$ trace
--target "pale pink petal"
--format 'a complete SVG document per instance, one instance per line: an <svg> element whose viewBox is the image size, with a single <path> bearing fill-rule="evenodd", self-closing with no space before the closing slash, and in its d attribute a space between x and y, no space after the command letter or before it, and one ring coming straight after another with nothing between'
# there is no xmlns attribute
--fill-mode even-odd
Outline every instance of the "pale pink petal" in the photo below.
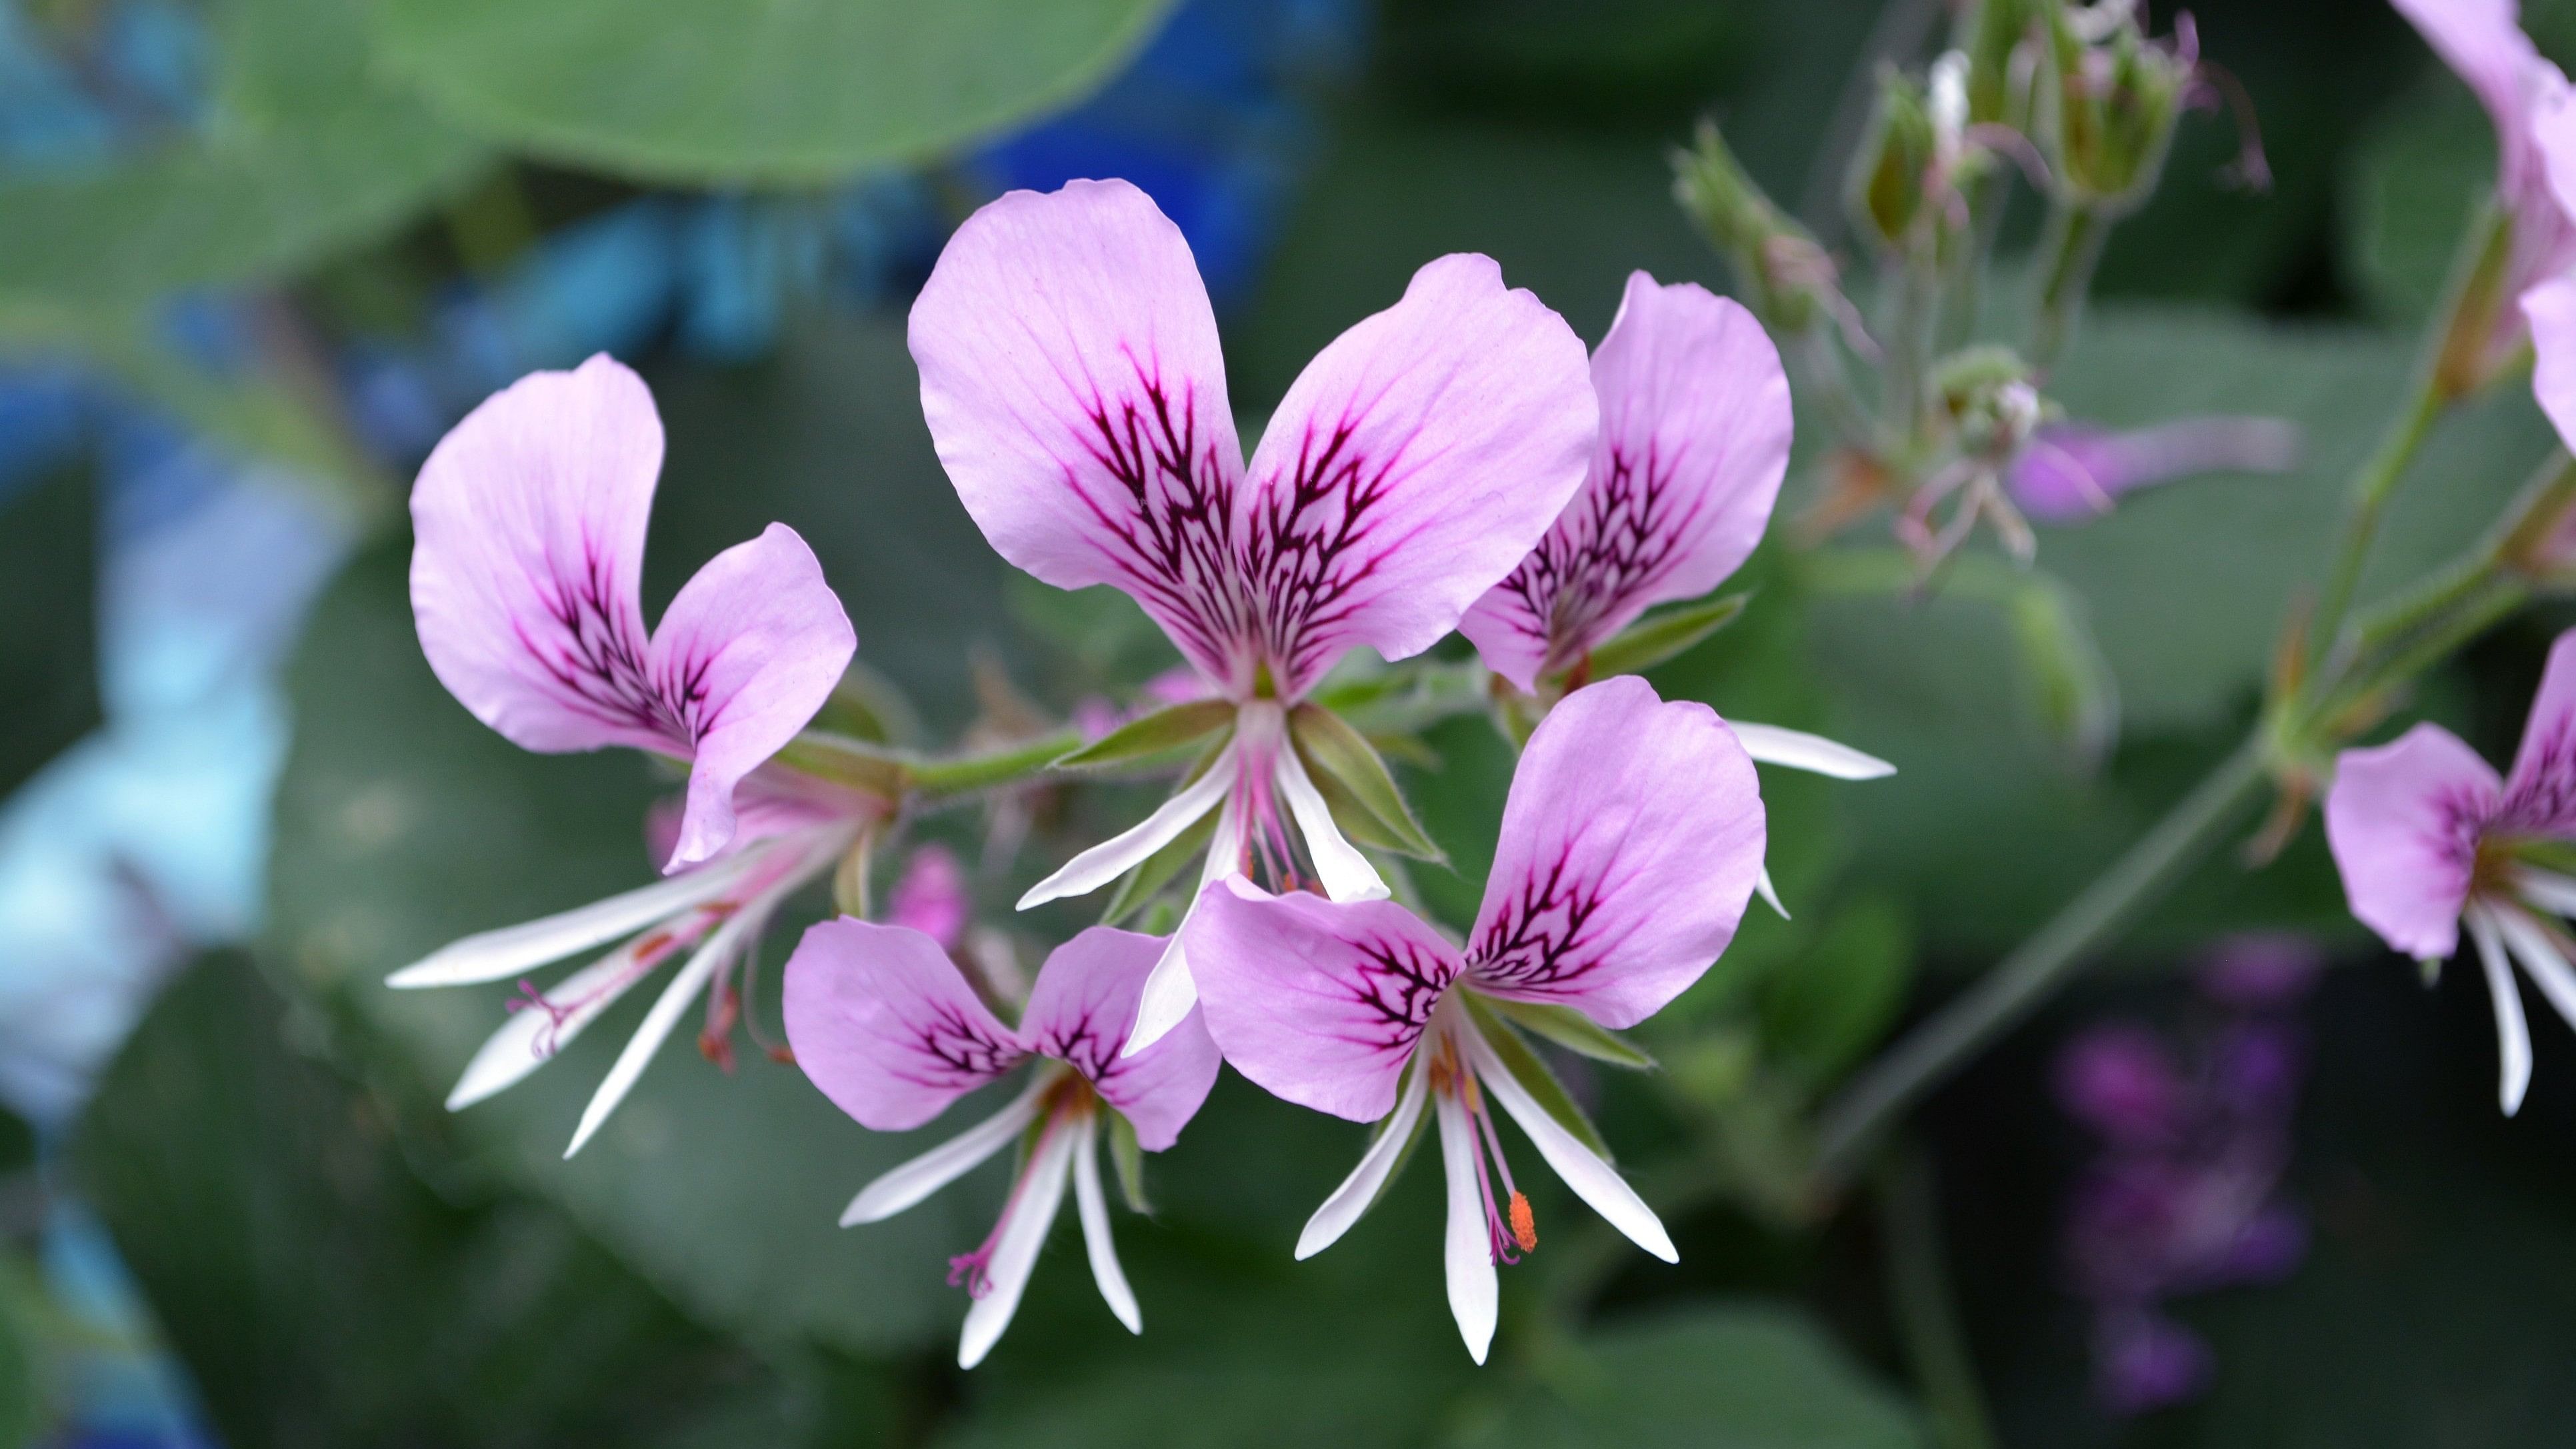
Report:
<svg viewBox="0 0 2576 1449"><path fill-rule="evenodd" d="M1462 614L1536 545L1581 483L1599 418L1580 342L1561 319L1526 291L1505 289L1499 267L1487 257L1460 253L1421 267L1398 304L1351 327L1311 362L1281 401L1249 466L1249 498L1235 534L1260 606L1261 641L1284 696L1295 697L1353 645L1368 644L1389 660L1416 654L1456 627Z"/></svg>
<svg viewBox="0 0 2576 1449"><path fill-rule="evenodd" d="M664 449L661 427L647 388L633 373L603 353L571 372L535 372L483 402L442 439L422 468L410 499L415 534L410 590L422 649L443 685L482 721L524 748L558 753L621 744L684 755L687 737L646 673L647 638L637 593L647 520Z"/></svg>
<svg viewBox="0 0 2576 1449"><path fill-rule="evenodd" d="M2494 828L2507 832L2565 838L2576 834L2576 629L2561 634L2551 648L2504 791L2504 799Z"/></svg>
<svg viewBox="0 0 2576 1449"><path fill-rule="evenodd" d="M2500 802L2501 785L2493 769L2462 741L2437 725L2422 722L2389 745L2342 752L2323 809L2325 832L2355 917L2381 935L2391 948L2423 960L2449 957L2457 948L2459 915L2468 898L2478 837Z"/></svg>
<svg viewBox="0 0 2576 1449"><path fill-rule="evenodd" d="M1785 472L1793 433L1789 388L1775 347L1746 309L1690 283L1661 286L1641 270L1630 275L1622 305L1590 368L1602 419L1585 484L1530 557L1472 608L1458 626L1495 672L1528 690L1543 669L1567 666L1656 603L1704 595L1740 567L1763 535Z"/></svg>
<svg viewBox="0 0 2576 1449"><path fill-rule="evenodd" d="M1043 581L1066 589L1109 583L1136 598L1198 667L1221 679L1235 666L1247 614L1227 533L1243 475L1214 317L1187 242L1144 193L1125 182L1076 180L1054 193L1012 192L978 210L954 234L910 313L910 348L919 367L924 411L940 458L970 515L1004 558Z"/></svg>
<svg viewBox="0 0 2576 1449"><path fill-rule="evenodd" d="M811 550L792 529L774 522L758 538L727 549L708 562L676 595L649 642L647 675L659 697L666 700L690 744L693 761L678 841L666 869L674 870L709 858L727 846L735 834L734 786L804 728L844 675L856 646L855 633Z"/></svg>
<svg viewBox="0 0 2576 1449"><path fill-rule="evenodd" d="M1615 1029L1649 1017L1697 978L1729 944L1762 870L1767 824L1753 764L1732 733L1705 704L1660 701L1643 679L1625 675L1569 694L1539 725L1520 760L1502 819L1495 860L1468 951L1470 978L1480 990L1513 999L1570 1005Z"/></svg>
<svg viewBox="0 0 2576 1449"><path fill-rule="evenodd" d="M1023 1043L991 1014L938 943L915 930L842 917L809 927L785 968L782 992L786 1032L798 1066L835 1104L867 1128L883 1131L910 1130L936 1117L952 1100L1006 1072L1026 1056Z"/></svg>
<svg viewBox="0 0 2576 1449"><path fill-rule="evenodd" d="M2283 473L2297 466L2302 436L2296 424L2278 418L2213 416L2181 418L2144 429L2117 431L2084 424L2042 427L2014 462L2005 480L2013 502L2035 520L2054 523L2084 522L2108 512L2118 497L2137 489L2208 473Z"/></svg>
<svg viewBox="0 0 2576 1449"><path fill-rule="evenodd" d="M2521 307L2529 323L2534 351L2533 389L2535 397L2565 445L2576 448L2576 277L2561 277L2532 288L2521 296Z"/></svg>
<svg viewBox="0 0 2576 1449"><path fill-rule="evenodd" d="M1357 1121L1375 1121L1393 1109L1403 1072L1437 1003L1463 966L1456 950L1408 911L1389 901L1337 903L1304 892L1273 898L1237 876L1207 887L1185 927L1186 949L1209 1030L1227 1059L1247 1078L1285 1100Z"/></svg>
<svg viewBox="0 0 2576 1449"><path fill-rule="evenodd" d="M1137 1013L1144 983L1167 944L1161 938L1105 927L1092 927L1063 944L1050 955L1033 986L1019 1035L1030 1049L1073 1066L1136 1127L1139 1144L1149 1151L1167 1150L1202 1103L1216 1078L1220 1057L1196 1011L1159 1039L1132 1055L1121 1055Z"/></svg>
<svg viewBox="0 0 2576 1449"><path fill-rule="evenodd" d="M2500 152L2501 193L2515 195L2514 183L2534 165L2527 115L2531 69L2540 62L2536 49L2520 27L2518 0L2390 0L2396 10L2417 28L2431 48L2468 86L2488 112L2496 130Z"/></svg>

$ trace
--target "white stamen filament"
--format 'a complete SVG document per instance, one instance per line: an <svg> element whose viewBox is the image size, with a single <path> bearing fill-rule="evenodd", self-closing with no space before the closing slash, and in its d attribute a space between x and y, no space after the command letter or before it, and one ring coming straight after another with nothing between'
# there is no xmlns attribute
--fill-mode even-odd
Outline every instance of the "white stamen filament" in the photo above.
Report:
<svg viewBox="0 0 2576 1449"><path fill-rule="evenodd" d="M961 1370L975 1368L989 1353L1007 1327L1024 1292L1039 1251L1062 1203L1078 1134L1060 1119L1044 1132L1007 1206L990 1256L983 1266L984 1290L971 1302L961 1334L958 1361Z"/></svg>
<svg viewBox="0 0 2576 1449"><path fill-rule="evenodd" d="M1037 1116L1040 1095L1049 1082L1043 1070L1015 1100L997 1114L956 1137L881 1174L861 1189L838 1218L841 1227L881 1221L913 1206L1011 1145Z"/></svg>
<svg viewBox="0 0 2576 1449"><path fill-rule="evenodd" d="M1854 748L1812 733L1768 725L1728 720L1727 724L1750 758L1759 763L1774 764L1851 781L1881 778L1897 773L1894 765Z"/></svg>
<svg viewBox="0 0 2576 1449"><path fill-rule="evenodd" d="M2500 1103L2505 1116L2515 1115L2523 1099L2531 1076L2531 1049L2528 1029L2514 976L2507 964L2494 915L2484 906L2473 902L2464 914L2482 963L2497 1025L2500 1063Z"/></svg>
<svg viewBox="0 0 2576 1449"><path fill-rule="evenodd" d="M1283 736L1276 745L1274 779L1295 820L1328 898L1338 902L1384 900L1392 893L1362 853L1346 839L1333 819L1328 805L1306 771L1292 741Z"/></svg>
<svg viewBox="0 0 2576 1449"><path fill-rule="evenodd" d="M1137 1018L1119 1055L1132 1056L1146 1049L1185 1019L1198 1000L1183 945L1188 923L1208 885L1239 872L1242 834L1241 813L1230 796L1221 809L1207 852L1198 888L1142 988Z"/></svg>
<svg viewBox="0 0 2576 1449"><path fill-rule="evenodd" d="M720 897L768 853L757 843L698 869L556 915L466 937L387 977L388 987L407 989L482 983L511 977L636 932Z"/></svg>
<svg viewBox="0 0 2576 1449"><path fill-rule="evenodd" d="M1448 1301L1472 1360L1481 1365L1486 1360L1498 1315L1498 1277L1476 1165L1480 1145L1457 1092L1448 1089L1433 1094L1446 1182L1447 1216L1442 1245Z"/></svg>
<svg viewBox="0 0 2576 1449"><path fill-rule="evenodd" d="M1428 1061L1418 1048L1395 1108L1350 1175L1316 1210L1302 1230L1293 1256L1301 1262L1331 1246L1355 1224L1379 1195L1417 1128L1428 1093Z"/></svg>
<svg viewBox="0 0 2576 1449"><path fill-rule="evenodd" d="M1016 904L1022 911L1061 898L1086 894L1112 882L1165 847L1231 794L1239 773L1239 742L1230 742L1204 775L1166 802L1142 822L1119 835L1080 854L1031 889Z"/></svg>
<svg viewBox="0 0 2576 1449"><path fill-rule="evenodd" d="M1133 1334L1142 1334L1141 1311L1118 1258L1099 1170L1096 1140L1098 1123L1096 1111L1083 1111L1073 1129L1076 1135L1072 1159L1075 1196L1089 1261L1101 1296L1121 1323Z"/></svg>

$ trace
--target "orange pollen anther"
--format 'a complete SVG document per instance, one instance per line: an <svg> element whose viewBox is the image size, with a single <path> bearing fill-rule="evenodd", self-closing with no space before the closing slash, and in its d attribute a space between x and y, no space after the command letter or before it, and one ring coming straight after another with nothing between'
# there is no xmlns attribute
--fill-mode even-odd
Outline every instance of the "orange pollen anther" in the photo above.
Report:
<svg viewBox="0 0 2576 1449"><path fill-rule="evenodd" d="M1537 1243L1533 1211L1524 1193L1513 1191L1508 1206L1509 1228L1520 1250L1525 1253L1535 1250Z"/></svg>

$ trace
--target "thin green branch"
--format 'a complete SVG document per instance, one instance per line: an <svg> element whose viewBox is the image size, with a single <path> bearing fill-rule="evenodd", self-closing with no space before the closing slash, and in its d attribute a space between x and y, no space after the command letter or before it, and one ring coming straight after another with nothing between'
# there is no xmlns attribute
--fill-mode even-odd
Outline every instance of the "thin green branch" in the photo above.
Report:
<svg viewBox="0 0 2576 1449"><path fill-rule="evenodd" d="M1937 1197L1930 1168L1920 1151L1909 1148L1890 1155L1875 1177L1892 1316L1926 1403L1938 1449L1991 1449L1996 1442L1946 1271Z"/></svg>

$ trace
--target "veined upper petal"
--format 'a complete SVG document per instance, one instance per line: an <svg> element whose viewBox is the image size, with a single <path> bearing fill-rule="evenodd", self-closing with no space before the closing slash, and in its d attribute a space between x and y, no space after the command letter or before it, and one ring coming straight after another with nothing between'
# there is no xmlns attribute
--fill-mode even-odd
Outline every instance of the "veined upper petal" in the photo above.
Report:
<svg viewBox="0 0 2576 1449"><path fill-rule="evenodd" d="M1316 356L1286 393L1250 463L1247 514L1238 536L1260 606L1264 643L1285 697L1297 696L1351 646L1367 643L1389 660L1411 656L1451 631L1474 602L1513 569L1548 530L1582 481L1600 418L1580 342L1559 316L1525 290L1505 288L1498 264L1482 255L1454 253L1421 267L1396 305L1354 325Z"/></svg>
<svg viewBox="0 0 2576 1449"><path fill-rule="evenodd" d="M2496 828L2514 833L2563 838L2576 834L2576 629L2561 634L2551 648L2504 791Z"/></svg>
<svg viewBox="0 0 2576 1449"><path fill-rule="evenodd" d="M1216 1077L1220 1058L1197 1010L1169 1032L1132 1055L1122 1055L1147 977L1167 944L1161 938L1105 927L1090 927L1051 953L1031 990L1019 1037L1029 1049L1069 1064L1134 1125L1139 1145L1150 1151L1166 1150L1203 1102Z"/></svg>
<svg viewBox="0 0 2576 1449"><path fill-rule="evenodd" d="M910 313L909 344L920 371L924 412L939 455L967 510L1002 557L1043 581L1066 589L1108 583L1135 597L1199 669L1228 679L1249 620L1230 533L1243 473L1213 313L1185 238L1144 193L1126 182L1078 180L1053 193L1011 192L974 213L953 235Z"/></svg>
<svg viewBox="0 0 2576 1449"><path fill-rule="evenodd" d="M732 838L732 786L797 731L828 696L855 648L855 636L805 544L782 525L717 557L680 593L659 636L647 634L637 593L647 522L664 440L648 390L632 372L602 354L571 372L536 372L487 400L444 438L424 465L410 501L415 533L410 589L422 647L439 679L478 717L517 744L545 752L627 745L697 760L672 870L711 857Z"/></svg>
<svg viewBox="0 0 2576 1449"><path fill-rule="evenodd" d="M1724 723L1703 704L1660 701L1644 680L1626 675L1569 694L1539 725L1519 763L1504 811L1494 865L1467 952L1469 976L1480 990L1506 998L1570 1005L1615 1029L1649 1017L1697 978L1729 944L1761 872L1767 825L1752 761Z"/></svg>
<svg viewBox="0 0 2576 1449"><path fill-rule="evenodd" d="M954 1099L1004 1073L1027 1054L1016 1034L996 1020L937 942L915 930L842 917L809 928L785 967L782 995L786 1031L799 1067L835 1104L867 1128L883 1131L909 1130L934 1118Z"/></svg>
<svg viewBox="0 0 2576 1449"><path fill-rule="evenodd" d="M1630 276L1619 312L1590 366L1601 423L1584 484L1544 538L1511 575L1482 597L1459 624L1490 668L1526 691L1547 668L1563 666L1614 635L1655 603L1704 595L1740 567L1763 535L1787 466L1793 431L1790 392L1777 352L1756 320L1741 306L1690 283L1661 286L1642 270Z"/></svg>
<svg viewBox="0 0 2576 1449"><path fill-rule="evenodd" d="M1238 877L1208 886L1184 929L1184 941L1208 1028L1227 1060L1253 1082L1288 1101L1357 1121L1375 1121L1393 1108L1404 1071L1440 998L1464 966L1455 948L1398 904L1388 901L1337 903L1303 892L1275 898Z"/></svg>
<svg viewBox="0 0 2576 1449"><path fill-rule="evenodd" d="M2502 787L2494 771L2468 745L2437 725L2422 722L2388 745L2342 752L2323 806L2324 829L2354 916L2382 936L2391 948L2423 960L2446 958L2457 949L2459 916L2469 897L2478 837L2497 809Z"/></svg>

